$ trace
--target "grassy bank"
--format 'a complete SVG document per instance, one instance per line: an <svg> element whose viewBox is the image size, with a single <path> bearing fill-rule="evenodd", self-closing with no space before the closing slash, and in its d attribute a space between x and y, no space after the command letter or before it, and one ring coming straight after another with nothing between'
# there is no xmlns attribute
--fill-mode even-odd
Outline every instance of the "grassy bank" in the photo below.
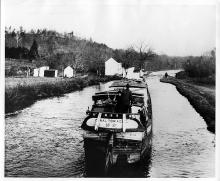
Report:
<svg viewBox="0 0 220 181"><path fill-rule="evenodd" d="M184 96L188 99L191 104L199 114L203 117L206 122L207 126L207 129L212 132L215 133L215 90L211 91L209 90L214 88L207 88L207 86L203 86L201 85L199 86L192 83L187 82L183 80L178 79L169 76L168 78L163 78L160 80L161 82L170 83L176 86L177 90Z"/></svg>
<svg viewBox="0 0 220 181"><path fill-rule="evenodd" d="M56 96L60 96L66 93L72 92L73 91L80 90L87 86L96 85L100 83L98 82L107 82L113 80L119 79L119 77L114 76L98 77L92 76L94 77L74 78L69 79L59 78L23 78L10 78L6 79L5 100L5 113L11 113L22 109L29 106L35 102L37 100L50 97Z"/></svg>

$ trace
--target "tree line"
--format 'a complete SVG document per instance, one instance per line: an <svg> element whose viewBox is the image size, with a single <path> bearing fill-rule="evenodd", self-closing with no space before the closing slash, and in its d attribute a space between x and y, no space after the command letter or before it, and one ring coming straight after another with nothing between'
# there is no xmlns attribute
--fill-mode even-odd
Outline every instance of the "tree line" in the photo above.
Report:
<svg viewBox="0 0 220 181"><path fill-rule="evenodd" d="M15 47L10 47L6 46L5 49L5 56L6 58L19 59L29 59L30 61L34 59L39 58L38 49L38 45L36 41L37 40L34 40L32 45L29 49L25 47L19 47L21 46Z"/></svg>
<svg viewBox="0 0 220 181"><path fill-rule="evenodd" d="M10 27L5 27L5 54L6 58L34 60L42 63L42 65L46 65L56 69L61 70L69 65L73 66L77 72L81 72L85 73L88 72L95 73L99 75L104 75L104 69L105 61L112 57L117 61L122 63L124 68L135 67L137 71L141 69L150 70L175 69L182 68L185 59L180 57L172 57L165 55L159 55L150 47L145 42L135 45L128 46L128 49L113 49L104 44L93 41L92 38L87 39L76 36L73 31L68 33L59 33L53 30L41 29L26 31L21 27L17 30Z"/></svg>

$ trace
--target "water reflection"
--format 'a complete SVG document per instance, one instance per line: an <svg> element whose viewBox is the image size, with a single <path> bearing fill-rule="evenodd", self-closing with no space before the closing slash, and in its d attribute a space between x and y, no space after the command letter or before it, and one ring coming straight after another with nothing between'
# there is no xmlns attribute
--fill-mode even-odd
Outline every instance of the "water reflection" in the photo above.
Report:
<svg viewBox="0 0 220 181"><path fill-rule="evenodd" d="M119 163L118 163L111 168L109 173L108 176L108 177L121 178L141 178L146 177L144 178L150 177L150 174L149 174L152 164L151 152L150 152L148 157L143 160L140 162L135 163L131 164L126 164L125 162Z"/></svg>

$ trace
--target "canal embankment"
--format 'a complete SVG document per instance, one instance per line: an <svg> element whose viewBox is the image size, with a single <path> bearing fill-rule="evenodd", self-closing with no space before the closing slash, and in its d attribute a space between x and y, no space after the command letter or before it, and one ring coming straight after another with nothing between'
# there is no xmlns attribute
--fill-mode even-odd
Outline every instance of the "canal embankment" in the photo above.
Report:
<svg viewBox="0 0 220 181"><path fill-rule="evenodd" d="M199 85L199 86L191 82L187 82L187 81L175 78L171 76L169 76L166 78L164 77L160 79L161 82L168 83L175 85L180 94L186 97L190 103L195 109L204 119L207 125L207 129L212 132L215 133L215 89L211 88L206 87L208 86Z"/></svg>
<svg viewBox="0 0 220 181"><path fill-rule="evenodd" d="M18 111L31 105L37 100L57 96L61 96L66 93L69 93L74 91L81 90L85 87L94 85L98 85L101 82L106 82L114 80L120 79L120 77L114 76L106 76L102 77L92 76L85 76L87 77L69 78L36 78L32 77L26 78L6 78L5 83L6 81L5 92L5 113L12 113Z"/></svg>
<svg viewBox="0 0 220 181"><path fill-rule="evenodd" d="M109 90L110 82L104 83L99 86L90 86L78 91L74 91L61 97L54 97L37 101L33 105L13 116L7 116L5 119L5 177L18 178L28 177L43 178L53 177L72 178L85 177L85 160L83 144L83 131L80 127L86 116L86 111L93 103L92 96L97 92ZM153 132L152 153L149 161L139 165L118 165L111 172L109 177L128 177L137 178L141 177L154 178L209 178L215 176L215 135L207 131L205 122L201 116L197 113L186 99L177 91L175 87L169 84L161 83L158 79L166 72L160 73L154 72L155 74L146 78L152 101L153 125ZM170 71L168 75L172 75Z"/></svg>

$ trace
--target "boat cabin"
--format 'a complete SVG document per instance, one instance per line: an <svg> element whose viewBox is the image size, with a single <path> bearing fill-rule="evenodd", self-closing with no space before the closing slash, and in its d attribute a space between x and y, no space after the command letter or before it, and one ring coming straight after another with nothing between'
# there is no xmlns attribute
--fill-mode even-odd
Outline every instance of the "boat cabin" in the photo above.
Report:
<svg viewBox="0 0 220 181"><path fill-rule="evenodd" d="M106 92L96 93L92 98L94 102L93 106L91 111L97 112L114 113L122 113L117 110L117 105L119 98L121 89L120 91L120 89L117 91L112 91ZM144 94L132 92L132 104L130 113L138 113L138 111L137 111L145 105L146 99L144 96Z"/></svg>
<svg viewBox="0 0 220 181"><path fill-rule="evenodd" d="M118 121L117 125L122 124L123 120L130 120L134 120L136 123L138 125L132 128L140 128L144 129L146 127L148 118L148 109L149 105L148 98L148 91L146 85L142 83L141 85L132 83L131 82L129 90L130 89L132 96L132 104L130 107L129 112L121 112L117 105L118 105L118 101L120 96L120 92L122 92L125 87L124 81L122 85L113 83L111 87L113 89L112 90L96 93L96 94L92 96L94 103L92 106L91 110L87 110L87 115L88 113L90 120L92 117L98 119L95 121L99 120L103 121L108 119L108 124L110 119L111 120L118 120ZM114 128L113 124L112 126L107 127L110 128ZM97 125L100 125L100 121L98 121ZM93 124L93 127L95 123L91 123L91 127ZM86 123L89 124L89 121ZM106 127L106 124L105 126L102 127ZM119 125L118 128L120 127Z"/></svg>

